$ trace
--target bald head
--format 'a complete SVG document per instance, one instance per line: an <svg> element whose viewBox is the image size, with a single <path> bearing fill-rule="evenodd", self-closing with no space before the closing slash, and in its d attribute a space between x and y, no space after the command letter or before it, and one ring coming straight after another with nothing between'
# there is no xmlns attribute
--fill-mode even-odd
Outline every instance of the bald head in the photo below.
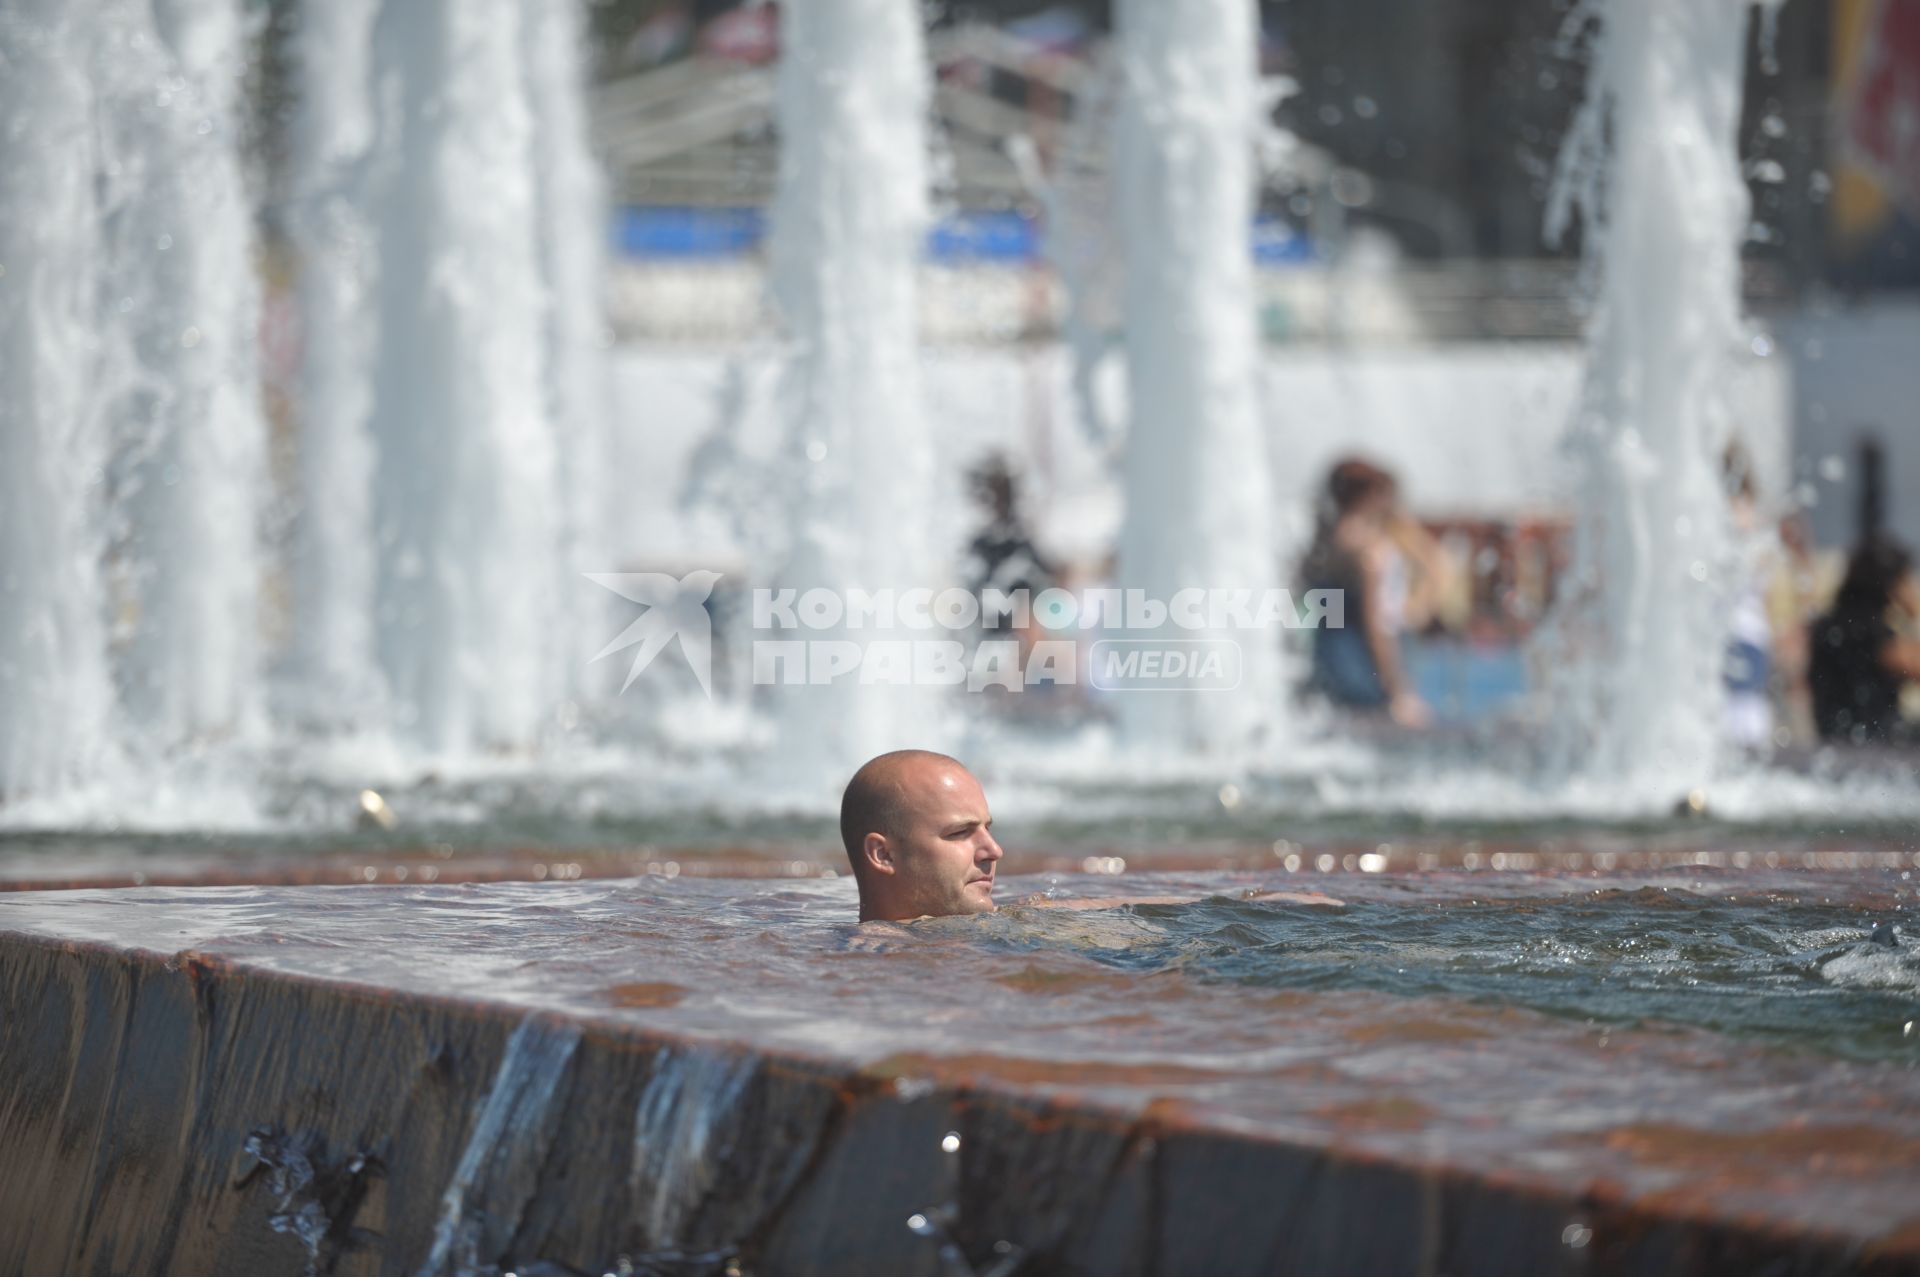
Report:
<svg viewBox="0 0 1920 1277"><path fill-rule="evenodd" d="M860 849L867 833L879 833L890 838L901 838L912 815L913 797L939 784L943 773L951 771L970 776L963 764L947 755L925 750L898 750L872 758L855 773L844 791L840 814L840 829L844 846L850 858L857 878L861 871Z"/></svg>
<svg viewBox="0 0 1920 1277"><path fill-rule="evenodd" d="M849 781L843 796L840 819L842 839L860 890L863 918L910 918L933 914L991 911L994 865L1002 854L990 831L991 819L981 787L964 765L949 756L925 750L902 750L881 755L864 764Z"/></svg>

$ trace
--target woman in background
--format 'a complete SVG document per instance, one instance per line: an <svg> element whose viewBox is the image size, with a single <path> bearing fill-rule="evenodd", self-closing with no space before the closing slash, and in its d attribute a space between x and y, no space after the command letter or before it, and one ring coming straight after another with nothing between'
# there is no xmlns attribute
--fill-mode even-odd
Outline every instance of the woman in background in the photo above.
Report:
<svg viewBox="0 0 1920 1277"><path fill-rule="evenodd" d="M1920 618L1920 592L1908 550L1889 538L1875 534L1856 547L1830 610L1811 625L1808 675L1816 725L1823 740L1852 743L1912 743L1915 735L1899 709L1903 687L1920 679L1920 642L1901 632Z"/></svg>
<svg viewBox="0 0 1920 1277"><path fill-rule="evenodd" d="M1400 509L1397 482L1389 471L1357 458L1338 462L1330 472L1321 503L1315 538L1301 566L1306 589L1341 589L1344 593L1344 626L1314 628L1310 689L1342 708L1364 712L1382 712L1404 727L1425 727L1431 722L1431 711L1410 685L1401 657L1400 638L1410 612L1431 612L1424 599L1433 586L1432 573L1422 558L1401 547L1431 541Z"/></svg>

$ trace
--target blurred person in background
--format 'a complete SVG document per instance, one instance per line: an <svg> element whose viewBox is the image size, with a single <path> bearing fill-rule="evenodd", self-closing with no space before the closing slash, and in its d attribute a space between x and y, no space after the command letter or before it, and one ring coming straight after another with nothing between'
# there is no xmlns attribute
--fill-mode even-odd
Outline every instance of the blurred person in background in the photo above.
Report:
<svg viewBox="0 0 1920 1277"><path fill-rule="evenodd" d="M1431 710L1413 688L1402 659L1401 634L1431 618L1443 584L1443 558L1436 543L1401 508L1397 481L1389 471L1359 458L1347 458L1332 467L1321 498L1314 540L1301 564L1304 589L1338 589L1344 592L1344 626L1313 629L1312 668L1307 687L1337 706L1362 713L1383 713L1398 726L1416 728L1431 725Z"/></svg>
<svg viewBox="0 0 1920 1277"><path fill-rule="evenodd" d="M989 588L1009 593L1028 590L1030 600L1055 583L1059 573L1034 543L1022 505L1018 477L1004 453L991 453L968 475L973 497L987 517L968 549L969 586L976 595ZM1004 620L996 617L989 631L1007 628Z"/></svg>
<svg viewBox="0 0 1920 1277"><path fill-rule="evenodd" d="M1794 511L1781 519L1778 526L1779 553L1767 588L1766 606L1774 645L1777 724L1774 737L1777 745L1810 744L1818 738L1809 684L1810 634L1812 625L1833 597L1843 565L1838 554L1816 552L1804 513Z"/></svg>
<svg viewBox="0 0 1920 1277"><path fill-rule="evenodd" d="M968 586L977 597L992 589L1012 596L1024 590L1030 610L1045 590L1062 584L1062 568L1041 552L1033 537L1022 501L1018 475L1004 453L993 452L968 474L972 495L987 517L967 548ZM1063 684L1047 679L1028 685L1023 695L995 697L998 709L1011 715L1053 717L1071 711L1085 696L1076 677ZM981 621L981 640L1016 640L1022 669L1026 669L1036 643L1054 637L1044 628L1036 611L1029 610L1024 625L1013 617L986 609L983 598Z"/></svg>
<svg viewBox="0 0 1920 1277"><path fill-rule="evenodd" d="M1747 751L1765 751L1774 744L1773 678L1775 673L1774 632L1767 613L1766 586L1776 546L1769 545L1761 529L1757 485L1749 453L1739 441L1729 444L1723 455L1723 474L1734 538L1735 561L1727 603L1727 637L1723 660L1723 734L1728 741Z"/></svg>
<svg viewBox="0 0 1920 1277"><path fill-rule="evenodd" d="M1856 744L1916 744L1913 725L1901 715L1900 702L1904 688L1920 680L1920 640L1912 637L1920 612L1920 581L1916 581L1911 556L1904 546L1880 533L1865 538L1852 554L1830 609L1815 621L1809 633L1809 681L1816 727L1825 741Z"/></svg>

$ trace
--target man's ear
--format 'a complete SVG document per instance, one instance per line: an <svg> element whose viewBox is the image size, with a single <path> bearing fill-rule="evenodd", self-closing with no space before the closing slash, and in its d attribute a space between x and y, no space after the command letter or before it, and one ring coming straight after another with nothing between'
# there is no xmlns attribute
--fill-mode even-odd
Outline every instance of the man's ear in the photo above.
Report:
<svg viewBox="0 0 1920 1277"><path fill-rule="evenodd" d="M868 868L874 872L889 875L896 873L898 868L891 845L885 835L870 832L866 835L861 848L864 861Z"/></svg>

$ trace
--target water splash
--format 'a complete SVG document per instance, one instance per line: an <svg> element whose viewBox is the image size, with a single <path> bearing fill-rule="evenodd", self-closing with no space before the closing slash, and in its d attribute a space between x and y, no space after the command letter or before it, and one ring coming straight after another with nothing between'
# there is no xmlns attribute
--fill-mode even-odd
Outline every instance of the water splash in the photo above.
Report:
<svg viewBox="0 0 1920 1277"><path fill-rule="evenodd" d="M563 675L553 625L557 594L556 442L545 413L544 346L532 158L535 134L520 51L524 32L518 0L437 0L382 8L374 39L379 103L380 348L375 375L374 422L380 445L374 504L379 551L375 609L376 648L395 703L396 730L433 754L530 748L558 700Z"/></svg>
<svg viewBox="0 0 1920 1277"><path fill-rule="evenodd" d="M923 512L933 493L932 461L921 402L915 270L928 220L927 110L929 91L920 8L907 0L823 0L781 6L782 50L777 91L782 143L771 255L772 291L794 342L784 385L790 463L799 473L785 518L790 549L781 585L874 590L927 584L930 563ZM842 685L820 688L779 688L780 756L789 766L834 775L880 750L924 743L932 730L923 689ZM844 636L824 629L808 637L828 641Z"/></svg>
<svg viewBox="0 0 1920 1277"><path fill-rule="evenodd" d="M462 1277L495 1270L518 1227L524 1203L530 1199L554 1133L552 1120L562 1082L583 1033L577 1024L529 1017L516 1029L508 1043L490 1091L477 1116L465 1150L445 1192L431 1250L417 1273L419 1277Z"/></svg>
<svg viewBox="0 0 1920 1277"><path fill-rule="evenodd" d="M372 622L374 567L371 500L375 452L370 431L371 367L375 349L377 248L365 206L366 170L375 134L370 61L377 0L341 0L304 6L297 45L301 105L293 133L296 204L290 227L302 260L299 288L302 346L294 607L291 661L295 718L305 723L337 728L371 715L378 681Z"/></svg>
<svg viewBox="0 0 1920 1277"><path fill-rule="evenodd" d="M745 1052L664 1048L655 1054L654 1070L635 1109L633 1191L644 1221L646 1238L654 1249L668 1249L687 1243L686 1229L719 1178L724 1157L739 1134L739 1107L759 1065L756 1057Z"/></svg>
<svg viewBox="0 0 1920 1277"><path fill-rule="evenodd" d="M0 115L10 129L0 157L10 175L0 187L0 368L6 369L7 391L0 398L0 610L9 620L0 627L0 806L84 782L98 771L108 737L112 698L100 604L101 512L98 481L106 453L93 376L99 245L91 163L94 104L84 53L94 14L65 0L36 0L0 18Z"/></svg>
<svg viewBox="0 0 1920 1277"><path fill-rule="evenodd" d="M352 1224L373 1178L385 1173L381 1162L363 1149L336 1160L327 1157L324 1138L309 1133L291 1134L271 1125L250 1131L242 1148L256 1163L235 1187L242 1187L264 1172L267 1189L275 1198L268 1220L269 1228L294 1237L306 1251L305 1277L318 1277L332 1272L343 1255L366 1242L370 1235Z"/></svg>
<svg viewBox="0 0 1920 1277"><path fill-rule="evenodd" d="M118 635L122 700L155 756L205 740L251 736L262 727L258 502L265 490L265 431L258 398L253 216L239 166L237 99L246 62L239 5L221 0L184 0L154 7L116 1L99 13L92 76L100 94L101 188L108 311L123 317L109 331L107 385L116 440L117 567L128 623Z"/></svg>
<svg viewBox="0 0 1920 1277"><path fill-rule="evenodd" d="M1720 478L1720 457L1736 426L1725 393L1731 361L1743 338L1739 260L1750 202L1739 164L1738 131L1749 6L1712 0L1616 0L1602 9L1590 75L1591 93L1569 136L1548 218L1549 239L1557 239L1578 212L1597 279L1587 398L1568 442L1586 499L1577 524L1574 598L1566 601L1554 637L1566 676L1556 698L1567 764L1580 773L1668 793L1683 792L1712 772L1718 757L1725 599L1732 558L1728 498Z"/></svg>
<svg viewBox="0 0 1920 1277"><path fill-rule="evenodd" d="M608 466L604 307L601 296L606 208L600 172L589 150L584 94L586 51L580 5L523 0L526 70L533 127L534 220L543 289L540 310L544 331L545 409L557 442L558 550L563 580L577 586L585 573L614 567L609 520L616 491ZM557 601L557 632L568 636L600 628L590 623L592 594L564 586ZM590 647L562 659L562 691L575 699L587 691Z"/></svg>
<svg viewBox="0 0 1920 1277"><path fill-rule="evenodd" d="M977 1266L969 1260L958 1236L962 1214L959 1200L961 1177L960 1159L963 1141L958 1131L949 1131L941 1137L943 1202L912 1213L905 1223L910 1232L933 1243L942 1271L950 1277L1009 1277L1027 1261L1027 1250L1005 1239L998 1239L993 1248L994 1258L984 1266Z"/></svg>
<svg viewBox="0 0 1920 1277"><path fill-rule="evenodd" d="M1266 442L1257 391L1259 348L1248 221L1253 207L1253 130L1262 96L1256 73L1256 8L1245 0L1124 0L1116 13L1126 90L1118 122L1119 190L1127 252L1126 310L1130 413L1124 474L1127 515L1119 543L1119 574L1124 585L1166 600L1182 589L1260 589L1277 578ZM1126 738L1138 749L1217 754L1242 750L1273 723L1281 683L1277 642L1241 635L1244 676L1235 695L1127 696L1121 706ZM1225 639L1227 635L1185 630L1180 639Z"/></svg>

